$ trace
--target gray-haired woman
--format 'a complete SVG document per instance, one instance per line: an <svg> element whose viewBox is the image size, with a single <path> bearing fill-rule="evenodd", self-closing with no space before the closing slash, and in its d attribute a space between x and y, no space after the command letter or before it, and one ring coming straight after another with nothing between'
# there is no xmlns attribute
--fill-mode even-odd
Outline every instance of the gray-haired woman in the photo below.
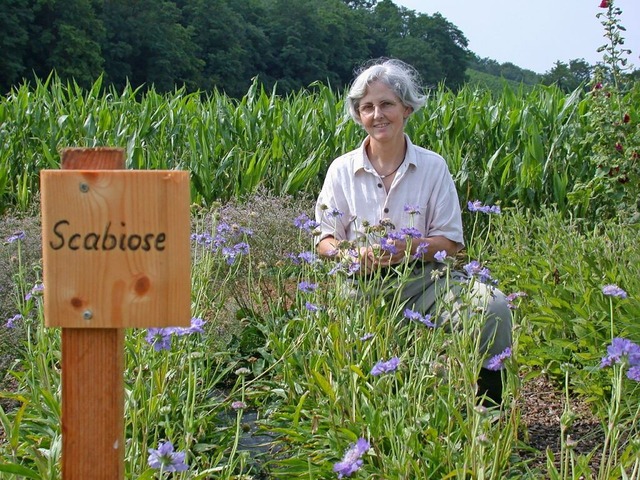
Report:
<svg viewBox="0 0 640 480"><path fill-rule="evenodd" d="M341 242L346 241L356 246L360 272L365 275L404 262L407 255L416 260L409 280L402 284L402 298L408 307L425 314L435 312L436 300L446 294L447 281L432 274L444 254L453 257L464 245L460 205L455 186L445 160L438 154L413 144L403 130L409 116L425 104L426 98L420 86L417 72L406 63L393 59L384 59L369 65L358 73L348 93L347 102L349 114L368 133L360 147L335 159L329 167L316 207L316 217L321 232L317 239L317 251L322 256L331 257L339 253ZM501 372L487 369L489 359L511 347L511 315L504 295L496 289L474 281L473 302L484 308L487 314L481 333L480 348L486 359L478 381L478 395L485 395L498 404L502 402L502 387ZM411 227L421 235L408 243L397 235L382 249L371 236L371 226L382 224L396 231Z"/></svg>

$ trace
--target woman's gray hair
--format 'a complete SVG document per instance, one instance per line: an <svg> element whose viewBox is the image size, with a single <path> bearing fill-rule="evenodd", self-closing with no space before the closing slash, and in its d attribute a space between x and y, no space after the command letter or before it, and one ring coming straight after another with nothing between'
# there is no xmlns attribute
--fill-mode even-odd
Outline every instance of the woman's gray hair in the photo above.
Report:
<svg viewBox="0 0 640 480"><path fill-rule="evenodd" d="M399 98L404 105L412 108L413 113L426 104L427 97L423 92L420 82L420 76L416 69L403 61L396 59L378 59L360 68L347 94L347 106L349 115L358 123L362 124L358 109L362 98L366 95L368 86L375 82L379 82L390 88Z"/></svg>

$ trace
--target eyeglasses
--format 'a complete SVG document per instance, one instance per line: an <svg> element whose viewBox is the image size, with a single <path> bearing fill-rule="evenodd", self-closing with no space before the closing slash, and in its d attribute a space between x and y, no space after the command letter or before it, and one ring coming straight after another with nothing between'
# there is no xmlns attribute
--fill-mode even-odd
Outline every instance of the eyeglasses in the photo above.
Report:
<svg viewBox="0 0 640 480"><path fill-rule="evenodd" d="M383 101L376 105L368 103L358 106L358 111L361 116L372 116L377 108L384 114L385 114L393 110L398 104L398 103L391 101Z"/></svg>

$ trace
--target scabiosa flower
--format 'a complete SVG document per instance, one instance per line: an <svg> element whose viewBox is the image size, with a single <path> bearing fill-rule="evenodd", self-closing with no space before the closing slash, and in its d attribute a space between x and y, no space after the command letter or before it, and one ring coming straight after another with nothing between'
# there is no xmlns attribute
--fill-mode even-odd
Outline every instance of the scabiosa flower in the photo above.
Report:
<svg viewBox="0 0 640 480"><path fill-rule="evenodd" d="M44 285L41 283L36 283L33 287L30 292L25 295L25 300L28 301L37 296L41 295L44 289Z"/></svg>
<svg viewBox="0 0 640 480"><path fill-rule="evenodd" d="M374 336L374 334L372 333L366 333L366 334L360 337L360 341L362 341L364 342L369 340L373 338Z"/></svg>
<svg viewBox="0 0 640 480"><path fill-rule="evenodd" d="M609 296L623 298L627 298L627 293L622 289L616 285L614 284L608 284L610 285L605 285L602 289L603 294Z"/></svg>
<svg viewBox="0 0 640 480"><path fill-rule="evenodd" d="M372 369L370 373L374 376L378 376L385 373L390 373L395 371L399 367L400 362L398 357L395 356L390 359L386 361L382 360L376 363Z"/></svg>
<svg viewBox="0 0 640 480"><path fill-rule="evenodd" d="M444 250L443 250L436 252L434 255L434 259L438 261L439 262L444 262L447 256L447 252Z"/></svg>
<svg viewBox="0 0 640 480"><path fill-rule="evenodd" d="M506 360L511 357L512 351L510 347L507 347L504 351L496 355L490 359L486 366L487 369L496 371L502 369Z"/></svg>
<svg viewBox="0 0 640 480"><path fill-rule="evenodd" d="M164 472L175 472L186 471L188 467L185 462L185 457L187 455L183 452L175 452L173 444L169 441L159 443L158 449L148 449L149 455L148 460L148 464L151 468L158 469Z"/></svg>
<svg viewBox="0 0 640 480"><path fill-rule="evenodd" d="M237 410L242 409L246 409L247 407L246 403L242 401L233 401L231 405L232 409Z"/></svg>
<svg viewBox="0 0 640 480"><path fill-rule="evenodd" d="M349 449L346 451L342 460L334 464L333 471L338 473L338 478L348 477L360 469L363 464L362 456L369 450L370 446L369 442L363 438L359 438L356 443L351 445Z"/></svg>
<svg viewBox="0 0 640 480"><path fill-rule="evenodd" d="M400 230L400 234L402 237L419 238L423 235L422 234L417 228L413 227L405 227Z"/></svg>
<svg viewBox="0 0 640 480"><path fill-rule="evenodd" d="M309 293L313 292L317 289L318 285L317 284L305 281L303 281L298 284L298 290L299 290L305 293Z"/></svg>
<svg viewBox="0 0 640 480"><path fill-rule="evenodd" d="M420 208L419 206L415 206L409 205L408 204L404 206L404 212L409 214L412 215L419 215L420 213Z"/></svg>
<svg viewBox="0 0 640 480"><path fill-rule="evenodd" d="M12 317L8 319L5 325L8 328L14 328L15 325L14 325L16 321L20 320L24 317L20 314L17 314Z"/></svg>
<svg viewBox="0 0 640 480"><path fill-rule="evenodd" d="M398 253L398 249L395 245L395 240L391 239L387 237L382 237L380 240L380 246L382 250L387 252L393 255Z"/></svg>
<svg viewBox="0 0 640 480"><path fill-rule="evenodd" d="M341 217L343 214L344 213L335 207L329 211L328 214L330 217L337 218Z"/></svg>
<svg viewBox="0 0 640 480"><path fill-rule="evenodd" d="M517 307L518 306L513 303L516 298L525 297L528 295L524 292L519 291L521 292L515 292L510 294L506 296L507 305L509 309L516 309Z"/></svg>
<svg viewBox="0 0 640 480"><path fill-rule="evenodd" d="M297 257L304 262L308 264L312 264L321 262L321 261L315 253L310 251L307 251L299 253Z"/></svg>
<svg viewBox="0 0 640 480"><path fill-rule="evenodd" d="M172 329L168 328L149 328L146 335L145 339L148 344L152 345L155 351L167 350L171 350L172 333L173 333Z"/></svg>
<svg viewBox="0 0 640 480"><path fill-rule="evenodd" d="M6 239L7 244L8 243L14 243L14 242L23 240L27 237L24 231L17 231Z"/></svg>
<svg viewBox="0 0 640 480"><path fill-rule="evenodd" d="M293 225L300 229L310 233L320 226L320 224L314 220L309 218L306 213L303 213L294 219Z"/></svg>
<svg viewBox="0 0 640 480"><path fill-rule="evenodd" d="M479 212L487 214L500 214L502 209L497 205L490 206L488 205L484 205L478 200L472 201L474 202L468 201L468 207L469 211L474 212Z"/></svg>
<svg viewBox="0 0 640 480"><path fill-rule="evenodd" d="M469 276L475 276L480 282L485 283L492 283L494 284L498 282L491 277L489 269L481 266L479 262L474 260L468 264L462 267Z"/></svg>
<svg viewBox="0 0 640 480"><path fill-rule="evenodd" d="M414 321L419 322L430 328L434 328L436 325L431 320L432 316L429 314L423 315L418 312L412 310L408 308L404 310L404 317L410 320Z"/></svg>
<svg viewBox="0 0 640 480"><path fill-rule="evenodd" d="M171 329L165 329L170 334L174 334L178 336L182 336L187 335L198 333L202 334L204 331L203 327L206 322L200 318L193 317L191 320L191 324L190 327L178 327Z"/></svg>
<svg viewBox="0 0 640 480"><path fill-rule="evenodd" d="M305 304L305 308L310 312L314 313L320 310L320 307L308 301Z"/></svg>
<svg viewBox="0 0 640 480"><path fill-rule="evenodd" d="M626 359L630 366L640 366L640 346L624 338L617 337L612 340L612 344L607 347L607 354L601 361L600 367L603 368L621 363Z"/></svg>

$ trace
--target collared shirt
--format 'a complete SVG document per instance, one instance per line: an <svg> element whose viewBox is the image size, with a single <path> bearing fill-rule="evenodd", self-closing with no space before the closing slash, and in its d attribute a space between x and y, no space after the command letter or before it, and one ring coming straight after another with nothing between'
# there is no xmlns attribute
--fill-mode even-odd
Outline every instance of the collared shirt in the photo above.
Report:
<svg viewBox="0 0 640 480"><path fill-rule="evenodd" d="M407 147L405 159L396 173L388 193L379 175L373 167L366 154L366 147L369 141L368 136L359 148L337 158L330 165L321 191L316 204L316 220L320 225L321 232L316 241L331 235L338 240L359 241L361 246L380 242L371 236L369 227L378 225L382 220L390 222L398 230L411 227L418 229L424 237L443 236L463 246L463 237L461 213L457 191L445 160L439 155L427 149L413 145L409 138L405 135Z"/></svg>

